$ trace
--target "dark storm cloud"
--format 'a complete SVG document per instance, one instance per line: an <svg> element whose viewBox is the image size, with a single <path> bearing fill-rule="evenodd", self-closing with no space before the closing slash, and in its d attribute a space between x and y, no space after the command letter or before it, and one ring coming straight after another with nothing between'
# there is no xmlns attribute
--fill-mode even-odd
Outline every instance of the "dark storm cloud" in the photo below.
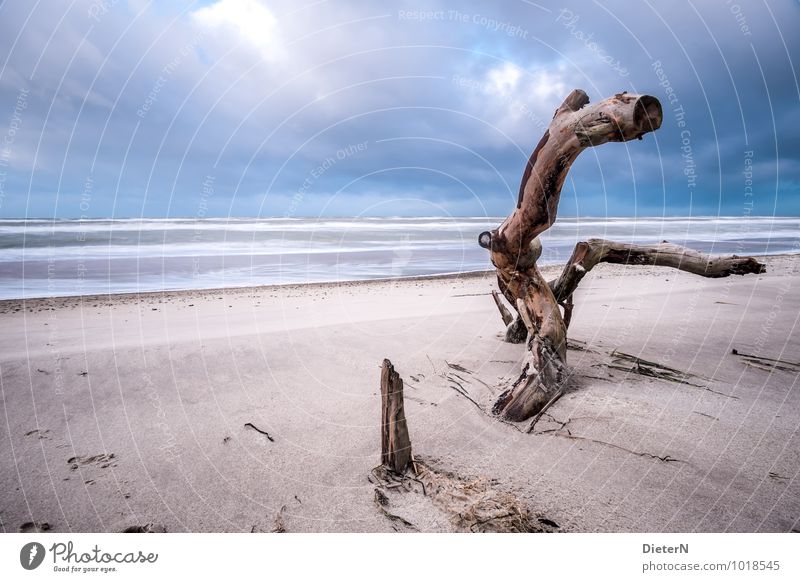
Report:
<svg viewBox="0 0 800 582"><path fill-rule="evenodd" d="M513 204L523 164L561 99L576 86L598 100L622 90L654 94L666 110L662 129L640 142L608 145L582 153L566 183L560 212L579 215L799 213L800 153L796 129L800 120L800 95L793 63L800 58L797 39L788 26L800 13L799 3L675 2L569 2L557 3L406 2L389 6L368 2L297 3L244 0L176 4L97 0L45 7L5 2L0 9L0 141L0 216L118 216L438 214L504 215ZM746 190L744 170L752 170L753 194Z"/></svg>

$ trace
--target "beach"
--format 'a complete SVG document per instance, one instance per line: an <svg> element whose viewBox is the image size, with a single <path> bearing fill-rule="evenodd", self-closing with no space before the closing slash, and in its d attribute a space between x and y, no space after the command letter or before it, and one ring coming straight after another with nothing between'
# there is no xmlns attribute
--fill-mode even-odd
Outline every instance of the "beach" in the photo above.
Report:
<svg viewBox="0 0 800 582"><path fill-rule="evenodd" d="M0 381L5 429L0 435L0 524L6 533L48 525L50 531L96 532L143 528L171 532L340 532L461 531L446 508L430 502L428 492L393 492L387 503L393 520L377 501L371 470L380 463L380 364L388 357L404 380L406 413L414 454L423 464L454 480L515 499L546 532L785 532L800 529L800 331L800 254L765 257L767 274L710 280L666 268L600 265L588 275L577 292L569 339L569 390L528 433L529 423L507 424L490 415L492 401L517 378L526 347L502 342L504 327L490 294L497 284L492 271L440 277L0 301ZM676 380L646 375L630 356L682 372ZM550 279L560 268L543 268Z"/></svg>

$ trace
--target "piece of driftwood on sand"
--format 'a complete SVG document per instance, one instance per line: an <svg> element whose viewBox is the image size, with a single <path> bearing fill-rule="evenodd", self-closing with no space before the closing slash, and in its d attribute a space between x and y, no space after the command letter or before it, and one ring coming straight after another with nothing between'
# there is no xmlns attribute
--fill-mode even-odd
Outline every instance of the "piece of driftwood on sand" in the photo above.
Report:
<svg viewBox="0 0 800 582"><path fill-rule="evenodd" d="M381 402L382 432L381 443L382 447L381 460L383 466L399 475L404 474L412 462L412 449L404 411L403 380L395 370L390 360L384 358L381 370Z"/></svg>
<svg viewBox="0 0 800 582"><path fill-rule="evenodd" d="M523 174L516 208L498 228L480 235L479 244L490 251L491 260L496 268L499 289L518 315L509 323L500 298L494 297L507 328L506 340L516 343L527 341L528 358L519 377L494 403L493 412L510 421L521 421L532 417L563 393L566 374L567 330L572 314L573 294L586 273L601 262L641 265L667 266L706 277L724 277L734 274L763 273L764 266L751 257L714 257L665 242L655 245L638 245L595 239L579 242L559 278L549 282L544 279L536 264L543 250L539 236L556 221L561 189L571 164L584 149L610 142L624 142L642 137L660 127L663 115L659 101L652 96L621 93L590 106L586 92L574 89L556 111L552 121L530 157Z"/></svg>

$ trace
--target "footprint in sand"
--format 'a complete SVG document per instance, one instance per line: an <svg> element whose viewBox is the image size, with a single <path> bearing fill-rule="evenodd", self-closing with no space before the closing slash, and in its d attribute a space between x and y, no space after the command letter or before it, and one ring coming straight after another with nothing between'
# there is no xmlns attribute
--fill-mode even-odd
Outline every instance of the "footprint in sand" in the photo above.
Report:
<svg viewBox="0 0 800 582"><path fill-rule="evenodd" d="M40 533L45 532L51 529L50 524L46 522L30 521L32 522L26 522L18 527L18 533Z"/></svg>
<svg viewBox="0 0 800 582"><path fill-rule="evenodd" d="M127 527L123 529L120 533L166 533L166 529L163 525L152 523L141 525L132 525Z"/></svg>
<svg viewBox="0 0 800 582"><path fill-rule="evenodd" d="M116 467L116 458L114 453L89 456L75 456L67 460L71 470L76 471L81 467L94 466L104 469L110 467Z"/></svg>

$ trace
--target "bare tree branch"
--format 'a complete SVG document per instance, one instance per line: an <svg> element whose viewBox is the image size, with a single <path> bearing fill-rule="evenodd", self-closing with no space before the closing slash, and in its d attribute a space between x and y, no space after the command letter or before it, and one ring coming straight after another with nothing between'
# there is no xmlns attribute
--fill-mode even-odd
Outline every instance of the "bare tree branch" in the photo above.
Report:
<svg viewBox="0 0 800 582"><path fill-rule="evenodd" d="M704 254L694 250L665 242L654 245L639 245L616 242L594 238L577 244L571 256L558 279L550 282L550 287L556 299L560 303L568 299L574 293L583 277L594 267L601 262L631 265L649 265L670 267L705 277L714 278L727 277L731 275L760 274L766 271L765 266L752 257L726 256L713 256Z"/></svg>

